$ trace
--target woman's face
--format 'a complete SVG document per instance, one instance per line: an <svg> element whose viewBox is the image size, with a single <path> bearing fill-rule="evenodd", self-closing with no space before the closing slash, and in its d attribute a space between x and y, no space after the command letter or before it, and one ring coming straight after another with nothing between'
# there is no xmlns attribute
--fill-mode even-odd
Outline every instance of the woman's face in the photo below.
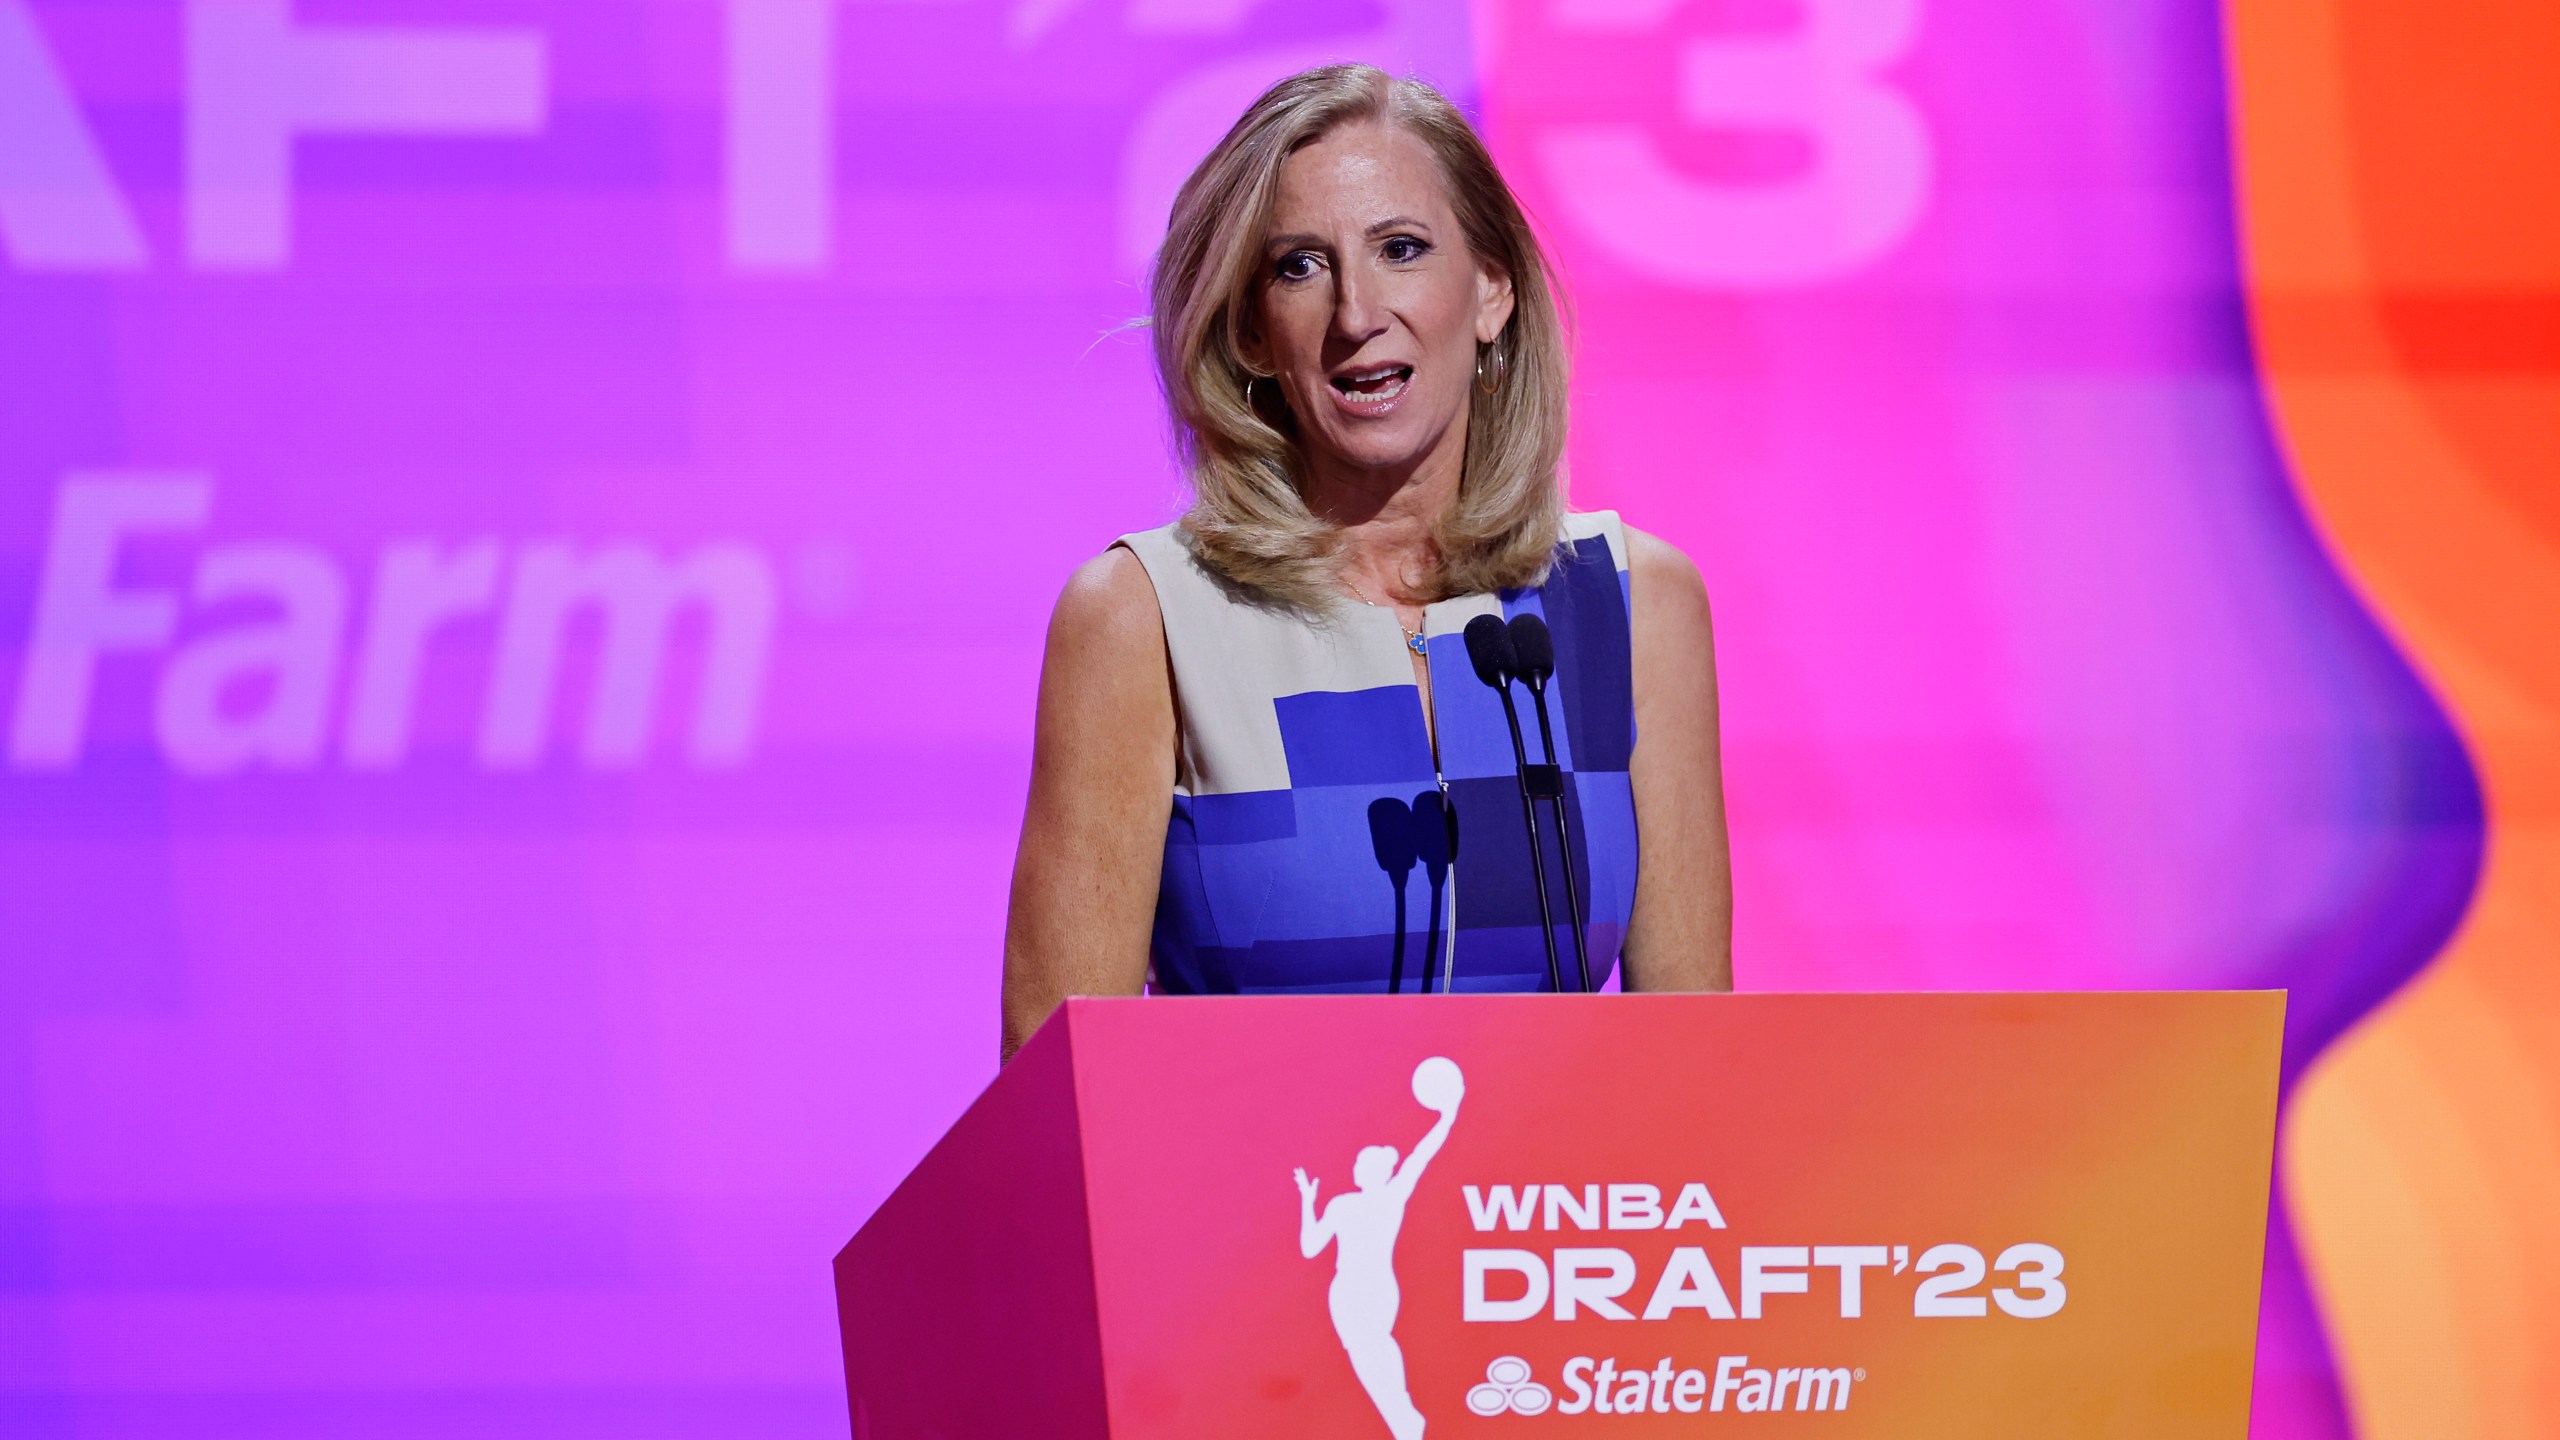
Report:
<svg viewBox="0 0 2560 1440"><path fill-rule="evenodd" d="M1458 224L1438 165L1423 141L1392 125L1362 123L1337 130L1288 157L1280 172L1276 208L1265 240L1255 333L1244 346L1248 362L1277 376L1313 460L1359 470L1410 470L1443 446L1461 449L1478 344L1496 339L1512 310L1512 286L1472 255Z"/></svg>

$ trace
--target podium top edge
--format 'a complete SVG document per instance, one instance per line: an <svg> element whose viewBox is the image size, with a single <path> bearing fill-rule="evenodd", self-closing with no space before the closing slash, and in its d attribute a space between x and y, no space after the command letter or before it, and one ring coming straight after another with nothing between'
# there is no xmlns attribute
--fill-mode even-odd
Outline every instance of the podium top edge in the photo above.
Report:
<svg viewBox="0 0 2560 1440"><path fill-rule="evenodd" d="M1564 1001L1663 1001L1791 999L1996 999L2194 997L2287 997L2291 990L2281 987L2243 988L2161 988L1977 990L1785 990L1643 992L1588 995L1537 992L1401 996L1358 994L1075 996L1063 1002L1070 1006L1117 1005L1156 1001L1247 1003L1314 1001L1370 1001L1393 1003Z"/></svg>
<svg viewBox="0 0 2560 1440"><path fill-rule="evenodd" d="M1039 1032L1142 1026L1233 1023L1250 1014L1301 1016L1295 1023L1313 1023L1318 1015L1365 1024L1391 1014L1412 1022L1455 1021L1463 1014L1487 1022L1514 1023L1528 1006L1559 1021L1569 1014L1591 1021L1610 1013L1632 1022L1642 1015L1680 1014L1703 1019L1712 1010L1798 1017L1810 1012L1836 1012L1844 1023L1878 1006L1944 1014L1949 1008L1985 1008L2018 1014L2105 1006L2135 1014L2206 1010L2252 1015L2252 1024L2279 1025L2290 1000L2284 989L2126 990L1640 992L1636 994L1558 995L1543 992L1414 996L1339 994L1071 997L1060 1005Z"/></svg>

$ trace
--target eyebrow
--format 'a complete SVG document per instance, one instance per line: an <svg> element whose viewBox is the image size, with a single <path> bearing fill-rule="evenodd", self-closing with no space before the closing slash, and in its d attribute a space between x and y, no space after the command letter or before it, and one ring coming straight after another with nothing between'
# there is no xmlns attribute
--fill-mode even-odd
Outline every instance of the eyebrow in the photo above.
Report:
<svg viewBox="0 0 2560 1440"><path fill-rule="evenodd" d="M1373 238L1396 229L1412 229L1429 233L1430 227L1427 222L1407 216L1395 216L1373 223L1363 232L1364 238ZM1275 252L1289 249L1313 247L1321 248L1325 242L1320 236L1299 232L1272 237L1267 243L1267 249Z"/></svg>

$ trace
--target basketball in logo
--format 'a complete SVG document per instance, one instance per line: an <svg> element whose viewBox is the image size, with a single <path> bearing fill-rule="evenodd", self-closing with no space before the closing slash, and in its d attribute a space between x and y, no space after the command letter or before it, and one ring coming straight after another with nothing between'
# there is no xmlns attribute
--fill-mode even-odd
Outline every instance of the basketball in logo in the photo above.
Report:
<svg viewBox="0 0 2560 1440"><path fill-rule="evenodd" d="M1416 1100L1427 1109L1437 1112L1449 1110L1458 1104L1464 1093L1463 1076L1456 1064L1445 1057L1430 1057L1421 1062L1413 1073L1411 1087Z"/></svg>

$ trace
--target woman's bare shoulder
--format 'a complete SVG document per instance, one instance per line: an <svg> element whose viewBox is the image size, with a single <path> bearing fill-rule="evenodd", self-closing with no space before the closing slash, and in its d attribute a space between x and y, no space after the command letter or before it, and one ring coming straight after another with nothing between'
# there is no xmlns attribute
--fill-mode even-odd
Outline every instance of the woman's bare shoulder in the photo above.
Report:
<svg viewBox="0 0 2560 1440"><path fill-rule="evenodd" d="M1165 615L1155 601L1155 583L1147 580L1147 567L1125 546L1114 546L1074 568L1050 618L1050 641L1043 664L1042 691L1072 705L1087 705L1111 694L1146 698L1165 687Z"/></svg>
<svg viewBox="0 0 2560 1440"><path fill-rule="evenodd" d="M1071 575L1059 597L1050 623L1049 642L1052 651L1096 651L1115 656L1127 650L1160 655L1164 642L1163 618L1156 593L1142 561L1125 546L1115 545L1080 565Z"/></svg>
<svg viewBox="0 0 2560 1440"><path fill-rule="evenodd" d="M1641 608L1656 609L1656 602L1671 602L1662 608L1677 614L1692 615L1703 624L1709 608L1703 574L1685 553L1665 540L1632 526L1625 526L1630 584Z"/></svg>

